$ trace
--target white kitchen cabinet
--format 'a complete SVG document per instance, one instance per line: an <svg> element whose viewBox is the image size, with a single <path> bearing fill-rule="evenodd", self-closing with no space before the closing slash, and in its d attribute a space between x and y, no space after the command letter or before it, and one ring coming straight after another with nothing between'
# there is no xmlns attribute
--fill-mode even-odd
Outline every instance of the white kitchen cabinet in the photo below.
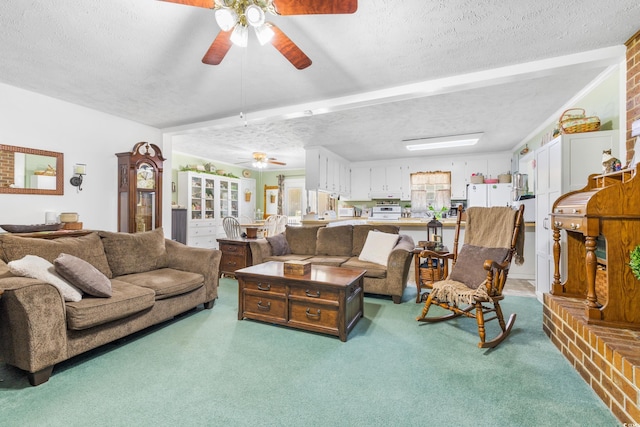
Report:
<svg viewBox="0 0 640 427"><path fill-rule="evenodd" d="M575 134L562 135L536 150L534 154L535 160L536 230L536 294L540 300L543 294L549 292L554 272L552 227L550 223L550 213L554 202L562 195L568 192L580 189L586 186L590 174L602 173L601 159L603 150L612 149L613 155L617 157L619 131L604 131ZM566 234L562 233L561 238L561 274L566 271L567 260Z"/></svg>
<svg viewBox="0 0 640 427"><path fill-rule="evenodd" d="M400 199L403 201L411 201L411 178L412 168L409 166L403 166L402 169L401 186L402 190L402 194Z"/></svg>
<svg viewBox="0 0 640 427"><path fill-rule="evenodd" d="M330 151L320 147L306 149L305 170L305 181L306 189L310 191L318 190L342 195L346 195L349 189L348 180L348 172L349 166L348 162Z"/></svg>
<svg viewBox="0 0 640 427"><path fill-rule="evenodd" d="M467 198L467 185L468 181L466 177L466 162L461 160L456 160L449 162L449 169L451 173L451 200L462 200ZM447 170L444 167L443 170Z"/></svg>
<svg viewBox="0 0 640 427"><path fill-rule="evenodd" d="M371 199L400 199L402 195L403 169L401 165L395 165L393 166L377 166L371 167Z"/></svg>
<svg viewBox="0 0 640 427"><path fill-rule="evenodd" d="M371 186L371 172L369 166L355 166L350 168L350 190L348 200L359 201L367 201L371 200L370 194Z"/></svg>

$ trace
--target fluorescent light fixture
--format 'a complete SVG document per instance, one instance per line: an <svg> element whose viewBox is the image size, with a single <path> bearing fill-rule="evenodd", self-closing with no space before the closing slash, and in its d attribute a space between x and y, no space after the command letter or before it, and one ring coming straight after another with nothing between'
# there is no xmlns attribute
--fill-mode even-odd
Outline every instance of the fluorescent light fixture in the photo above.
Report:
<svg viewBox="0 0 640 427"><path fill-rule="evenodd" d="M483 133L475 133L473 134L456 135L443 137L425 138L414 138L404 139L403 142L419 142L421 143L407 145L406 148L411 151L445 148L450 148L475 145L483 135Z"/></svg>

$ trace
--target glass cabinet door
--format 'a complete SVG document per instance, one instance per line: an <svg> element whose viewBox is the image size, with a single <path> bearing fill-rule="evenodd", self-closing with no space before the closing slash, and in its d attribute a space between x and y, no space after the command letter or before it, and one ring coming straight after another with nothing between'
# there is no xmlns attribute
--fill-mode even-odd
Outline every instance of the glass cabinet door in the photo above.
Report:
<svg viewBox="0 0 640 427"><path fill-rule="evenodd" d="M215 186L215 182L213 178L204 178L205 185L204 198L204 203L205 207L204 216L205 219L215 219L215 191L214 193Z"/></svg>
<svg viewBox="0 0 640 427"><path fill-rule="evenodd" d="M201 177L193 176L191 178L191 219L202 219L203 217L202 195L203 193L202 189L203 185Z"/></svg>
<svg viewBox="0 0 640 427"><path fill-rule="evenodd" d="M239 196L239 183L235 182L231 182L230 185L230 216L237 218L239 217L239 204L238 200Z"/></svg>
<svg viewBox="0 0 640 427"><path fill-rule="evenodd" d="M222 218L230 216L229 201L229 181L220 180L220 210Z"/></svg>

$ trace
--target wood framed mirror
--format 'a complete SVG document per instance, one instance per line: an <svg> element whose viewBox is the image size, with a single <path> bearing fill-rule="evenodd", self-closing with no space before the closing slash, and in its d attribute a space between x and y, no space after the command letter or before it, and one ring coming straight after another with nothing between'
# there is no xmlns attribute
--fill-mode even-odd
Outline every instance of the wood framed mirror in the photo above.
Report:
<svg viewBox="0 0 640 427"><path fill-rule="evenodd" d="M277 215L277 204L279 192L279 186L270 186L264 185L264 217L265 219L271 215Z"/></svg>
<svg viewBox="0 0 640 427"><path fill-rule="evenodd" d="M64 195L64 168L63 153L0 144L0 194L25 194Z"/></svg>

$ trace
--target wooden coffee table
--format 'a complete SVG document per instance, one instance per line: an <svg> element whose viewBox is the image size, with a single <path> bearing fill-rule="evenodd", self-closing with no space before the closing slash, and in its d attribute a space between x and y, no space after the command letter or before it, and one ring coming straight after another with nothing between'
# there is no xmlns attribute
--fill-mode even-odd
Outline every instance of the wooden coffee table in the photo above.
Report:
<svg viewBox="0 0 640 427"><path fill-rule="evenodd" d="M348 334L363 315L363 277L366 270L314 265L309 273L301 276L284 274L283 263L272 261L238 270L234 273L238 281L238 319L251 319L278 324L294 328L338 336L345 343Z"/></svg>

